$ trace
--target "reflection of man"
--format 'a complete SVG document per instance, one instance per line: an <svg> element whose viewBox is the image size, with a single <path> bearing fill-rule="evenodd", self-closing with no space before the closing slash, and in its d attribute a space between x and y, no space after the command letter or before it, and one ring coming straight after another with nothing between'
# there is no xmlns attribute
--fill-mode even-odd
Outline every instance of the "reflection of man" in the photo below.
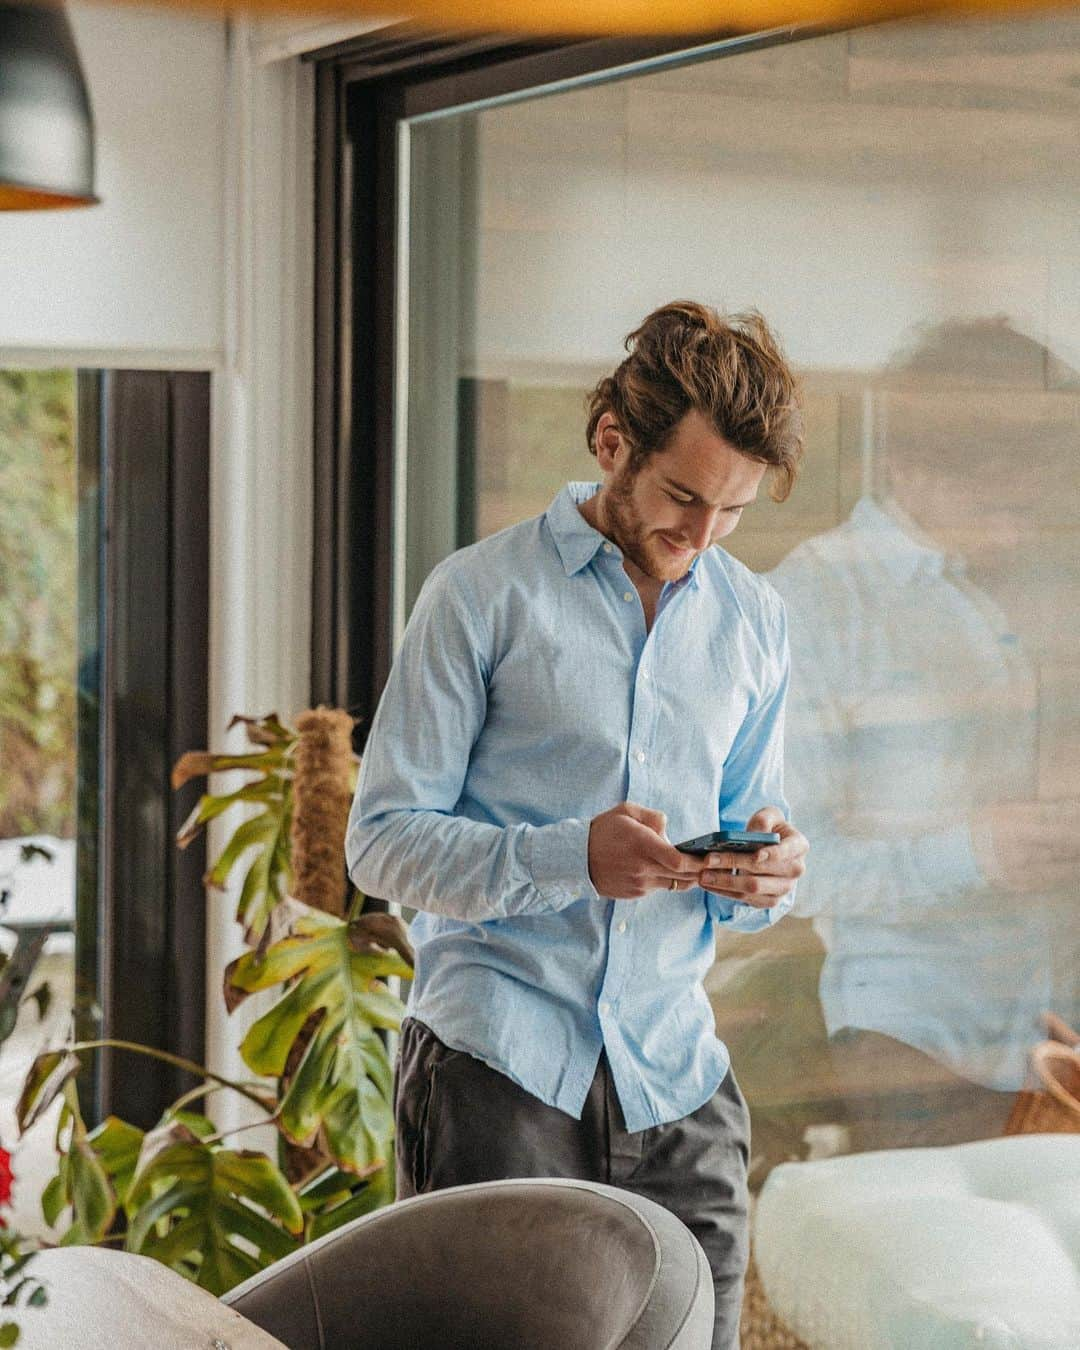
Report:
<svg viewBox="0 0 1080 1350"><path fill-rule="evenodd" d="M791 790L819 847L802 909L814 913L828 950L821 983L822 1002L858 1148L949 1142L999 1133L1024 1074L1025 1052L1039 1035L1038 1013L1051 1007L1070 1015L1076 1004L1077 930L1074 908L1079 813L1075 802L1039 800L1039 701L1033 655L986 589L1046 491L1055 446L1041 418L1027 442L1017 414L1023 397L1009 390L1007 418L993 392L977 387L988 371L995 382L1037 346L999 322L938 329L889 381L884 500L862 499L844 525L796 548L771 576L788 606L796 681L788 724ZM942 391L942 373L976 392Z"/></svg>
<svg viewBox="0 0 1080 1350"><path fill-rule="evenodd" d="M566 1176L624 1185L669 1207L690 1226L709 1255L717 1297L716 1348L735 1344L746 1250L747 1114L701 984L713 958L715 929L762 929L787 910L807 842L784 818L781 759L787 653L783 611L771 588L712 544L732 531L770 465L785 496L802 450L793 381L762 320L726 320L700 305L683 302L656 311L628 341L632 355L592 393L588 440L604 475L603 484L569 484L544 514L454 554L432 572L417 603L375 720L362 767L348 835L349 872L360 889L415 907L416 976L401 1040L396 1102L399 1193L502 1177ZM686 857L670 844L721 825L779 831L781 843L754 856Z"/></svg>

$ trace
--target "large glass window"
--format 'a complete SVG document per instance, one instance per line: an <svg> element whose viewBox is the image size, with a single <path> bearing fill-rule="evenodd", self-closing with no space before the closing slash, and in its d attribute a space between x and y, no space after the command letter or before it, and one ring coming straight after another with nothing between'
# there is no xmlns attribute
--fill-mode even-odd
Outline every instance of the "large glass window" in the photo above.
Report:
<svg viewBox="0 0 1080 1350"><path fill-rule="evenodd" d="M596 476L584 442L584 395L620 359L622 338L655 306L678 297L761 311L778 332L804 383L809 446L802 478L789 502L756 504L724 546L778 587L789 609L794 671L788 730L789 798L814 850L797 912L761 937L721 939L708 990L754 1116L754 1184L785 1160L989 1138L1002 1134L1048 1011L1078 1024L1080 821L1080 167L1080 20L1058 16L1023 22L884 26L650 69L630 77L415 121L409 130L407 404L402 430L400 611L406 612L429 568L450 550L545 508L566 479Z"/></svg>

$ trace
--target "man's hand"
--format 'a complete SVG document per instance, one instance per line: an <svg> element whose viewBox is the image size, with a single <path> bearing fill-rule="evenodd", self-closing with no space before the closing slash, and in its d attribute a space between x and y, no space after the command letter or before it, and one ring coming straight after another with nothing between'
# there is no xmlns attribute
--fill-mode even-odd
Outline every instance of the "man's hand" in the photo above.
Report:
<svg viewBox="0 0 1080 1350"><path fill-rule="evenodd" d="M746 831L778 833L781 837L779 844L766 846L753 854L722 852L707 855L699 884L712 893L759 908L769 908L790 891L795 883L805 872L805 858L810 844L799 830L785 820L779 808L770 806L759 810L746 824Z"/></svg>
<svg viewBox="0 0 1080 1350"><path fill-rule="evenodd" d="M629 802L625 802L593 818L590 824L588 851L588 868L593 884L600 895L610 898L636 899L659 889L686 890L697 884L703 864L701 859L678 852L666 838L666 819L663 813Z"/></svg>

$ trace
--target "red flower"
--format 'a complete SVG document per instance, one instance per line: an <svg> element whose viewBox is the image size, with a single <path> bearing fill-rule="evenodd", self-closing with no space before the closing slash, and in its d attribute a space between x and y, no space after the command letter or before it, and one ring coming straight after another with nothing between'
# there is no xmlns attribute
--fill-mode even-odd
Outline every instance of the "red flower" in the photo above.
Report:
<svg viewBox="0 0 1080 1350"><path fill-rule="evenodd" d="M10 1153L0 1145L0 1207L10 1203L13 1178Z"/></svg>

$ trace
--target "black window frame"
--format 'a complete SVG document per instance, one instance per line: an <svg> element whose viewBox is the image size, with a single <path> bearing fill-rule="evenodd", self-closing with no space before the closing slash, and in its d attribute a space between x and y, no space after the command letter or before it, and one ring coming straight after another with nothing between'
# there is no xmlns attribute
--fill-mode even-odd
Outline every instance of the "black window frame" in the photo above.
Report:
<svg viewBox="0 0 1080 1350"><path fill-rule="evenodd" d="M77 375L77 448L83 568L79 584L78 804L75 967L76 985L75 1033L80 1040L107 1038L140 1043L202 1063L205 1058L206 939L205 844L201 838L181 853L175 835L198 796L198 783L171 790L170 768L183 751L205 746L208 723L209 655L209 491L211 404L210 371L78 370ZM198 1079L166 1063L137 1053L108 1049L95 1053L78 1086L84 1112L95 1121L113 1113L145 1129L157 1122L165 1106Z"/></svg>

